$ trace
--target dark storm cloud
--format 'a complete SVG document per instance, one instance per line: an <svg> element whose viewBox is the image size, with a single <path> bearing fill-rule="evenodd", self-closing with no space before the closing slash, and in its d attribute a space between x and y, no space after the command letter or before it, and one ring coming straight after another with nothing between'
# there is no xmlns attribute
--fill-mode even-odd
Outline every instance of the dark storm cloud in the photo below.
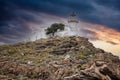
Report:
<svg viewBox="0 0 120 80"><path fill-rule="evenodd" d="M120 4L120 0L95 0L96 2L97 3L101 5L106 6L113 9L120 10L120 6L119 2Z"/></svg>
<svg viewBox="0 0 120 80"><path fill-rule="evenodd" d="M92 12L92 16L90 15L91 18L95 18L95 21L94 22L96 23L105 25L109 27L118 30L116 31L120 31L120 22L119 24L120 18L120 4L119 6L120 0L93 0L95 1L93 6L94 6L96 10Z"/></svg>
<svg viewBox="0 0 120 80"><path fill-rule="evenodd" d="M18 39L26 36L24 34L28 33L29 34L31 30L27 24L31 22L34 23L38 24L43 22L38 20L33 16L36 15L38 14L36 13L43 13L50 14L62 17L67 18L69 14L73 11L74 11L77 13L80 20L84 21L89 23L102 24L108 27L110 27L119 31L120 31L120 22L119 24L120 18L120 4L119 6L120 1L118 0L0 0L0 35L8 35L6 34L12 35L19 36Z"/></svg>
<svg viewBox="0 0 120 80"><path fill-rule="evenodd" d="M81 14L83 11L83 13L91 11L91 10L93 7L88 3L92 1L86 0L86 2L79 0L81 1L77 0L76 1L70 0L57 0L59 1L53 0L33 0L35 1L31 0L19 0L21 1L14 0L10 0L14 2L13 3L21 7L22 8L32 10L43 12L52 13L53 14L60 15L64 16L62 15L68 15L68 13L75 10L76 11L81 10ZM65 13L67 14L64 14Z"/></svg>

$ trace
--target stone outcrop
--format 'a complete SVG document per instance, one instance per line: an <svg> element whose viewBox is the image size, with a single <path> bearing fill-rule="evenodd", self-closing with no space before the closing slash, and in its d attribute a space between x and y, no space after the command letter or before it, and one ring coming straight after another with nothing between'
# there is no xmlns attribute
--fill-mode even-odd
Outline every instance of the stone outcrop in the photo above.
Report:
<svg viewBox="0 0 120 80"><path fill-rule="evenodd" d="M97 48L94 47L88 40L88 39L81 37L72 36L70 37L54 37L46 39L41 39L34 42L27 42L19 43L12 45L4 45L0 47L0 80L120 80L120 61L119 57L115 56L112 54L104 51L104 50Z"/></svg>

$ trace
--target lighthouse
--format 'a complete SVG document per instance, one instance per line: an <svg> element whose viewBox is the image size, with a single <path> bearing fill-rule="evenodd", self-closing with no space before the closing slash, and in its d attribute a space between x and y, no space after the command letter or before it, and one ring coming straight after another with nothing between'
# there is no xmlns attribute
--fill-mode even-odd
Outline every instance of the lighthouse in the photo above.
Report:
<svg viewBox="0 0 120 80"><path fill-rule="evenodd" d="M68 19L68 23L71 33L71 35L78 35L79 27L78 29L78 24L79 22L75 13L74 11L69 17Z"/></svg>

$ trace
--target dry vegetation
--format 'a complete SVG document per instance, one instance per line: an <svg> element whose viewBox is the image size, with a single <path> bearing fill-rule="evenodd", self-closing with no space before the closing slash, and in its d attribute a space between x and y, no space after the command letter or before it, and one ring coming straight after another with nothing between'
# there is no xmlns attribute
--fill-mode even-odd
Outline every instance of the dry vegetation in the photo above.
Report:
<svg viewBox="0 0 120 80"><path fill-rule="evenodd" d="M95 63L96 61L100 61L105 62L106 65L109 66L107 71L110 70L111 74L112 75L107 75L112 79L120 79L119 74L120 76L120 66L119 62L120 62L119 58L116 56L114 56L110 53L108 53L100 49L94 47L88 40L88 39L81 37L71 36L73 37L54 37L46 39L42 39L32 42L23 42L11 45L6 45L0 46L0 79L3 80L9 79L18 80L63 80L99 80L103 79L103 76L101 76L95 72L94 73L91 69L89 72L85 69L89 69L91 65ZM100 64L99 62L96 64Z"/></svg>

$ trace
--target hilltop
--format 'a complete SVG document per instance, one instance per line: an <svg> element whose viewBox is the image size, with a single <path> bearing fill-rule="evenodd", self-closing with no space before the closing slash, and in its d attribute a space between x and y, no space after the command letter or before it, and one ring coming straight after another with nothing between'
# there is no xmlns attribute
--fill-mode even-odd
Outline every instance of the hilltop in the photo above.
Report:
<svg viewBox="0 0 120 80"><path fill-rule="evenodd" d="M0 79L3 80L9 79L18 80L120 80L120 61L119 57L115 56L111 53L105 52L104 50L97 48L94 47L92 43L90 43L88 39L83 37L75 36L72 36L68 37L53 37L45 39L41 39L36 41L26 42L16 43L18 44L6 45L0 46Z"/></svg>

